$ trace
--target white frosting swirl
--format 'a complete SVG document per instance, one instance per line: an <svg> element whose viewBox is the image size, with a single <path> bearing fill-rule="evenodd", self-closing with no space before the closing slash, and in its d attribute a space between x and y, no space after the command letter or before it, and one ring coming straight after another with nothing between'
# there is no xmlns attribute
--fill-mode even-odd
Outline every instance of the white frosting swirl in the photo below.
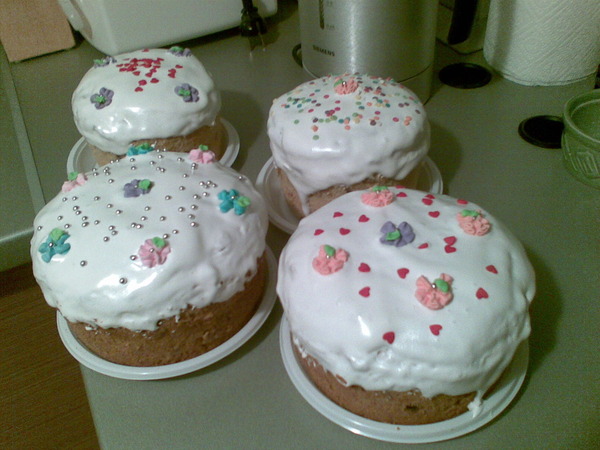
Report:
<svg viewBox="0 0 600 450"><path fill-rule="evenodd" d="M103 327L123 327L135 330L153 330L160 319L172 317L188 306L202 307L211 303L224 301L243 288L244 284L257 271L257 260L264 252L268 219L263 199L246 178L219 163L199 164L190 160L187 154L169 152L153 153L123 159L89 174L85 183L55 197L40 211L35 220L31 249L34 274L49 305L58 308L68 320ZM171 249L164 262L151 268L144 265L138 251L146 240L155 237L164 238ZM53 255L47 263L38 250L55 227L70 234L65 243L71 245L67 253ZM218 193L234 189L251 201L243 214L238 215L232 210L221 212ZM124 197L124 185L135 179L146 179L152 182L149 192L136 197Z"/></svg>
<svg viewBox="0 0 600 450"><path fill-rule="evenodd" d="M357 74L353 75L345 74L340 77L330 76L309 81L274 100L269 113L267 129L275 165L284 171L299 194L305 213L308 213L307 198L311 194L337 184L351 184L359 182L377 173L393 179L401 179L407 176L427 154L430 141L430 128L424 107L415 94L402 85L391 80ZM348 93L336 93L336 84L344 81L356 83L357 89Z"/></svg>
<svg viewBox="0 0 600 450"><path fill-rule="evenodd" d="M91 144L105 151L121 155L126 154L131 142L139 139L166 138L186 135L205 125L213 125L221 106L220 96L212 79L200 61L189 52L183 54L164 49L147 49L123 54L113 57L107 57L104 62L93 67L85 74L72 96L72 108L77 129ZM102 88L113 92L110 104L98 109L90 97L99 93ZM186 101L174 91L186 83L197 90L197 101Z"/></svg>
<svg viewBox="0 0 600 450"><path fill-rule="evenodd" d="M363 191L349 193L335 200L303 219L282 252L280 259L277 290L296 342L303 351L313 356L329 371L340 376L350 385L358 385L370 390L388 390L405 391L418 388L427 398L441 393L455 395L478 391L477 401L509 364L518 345L529 336L530 329L528 308L535 291L533 270L520 243L498 220L483 212L491 224L491 231L481 237L464 233L455 217L462 209L481 210L476 205L440 195L433 197L419 191L390 188L398 196L389 206L375 207L360 202ZM415 298L418 277L423 276L432 281L444 273L450 275L453 300L442 309L432 311ZM322 244L347 251L349 256L342 270L328 275L320 275L311 264ZM413 228L415 239L402 247L381 244L381 226L388 221L398 224L405 221Z"/></svg>

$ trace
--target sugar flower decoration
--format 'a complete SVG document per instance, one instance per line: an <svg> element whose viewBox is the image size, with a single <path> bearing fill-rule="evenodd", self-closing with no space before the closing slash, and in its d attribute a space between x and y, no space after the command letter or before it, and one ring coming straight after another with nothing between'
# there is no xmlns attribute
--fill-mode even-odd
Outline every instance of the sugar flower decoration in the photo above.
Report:
<svg viewBox="0 0 600 450"><path fill-rule="evenodd" d="M159 237L155 237L151 239L147 239L139 248L138 253L142 263L145 267L152 268L158 265L164 264L171 249L167 242L163 239Z"/></svg>
<svg viewBox="0 0 600 450"><path fill-rule="evenodd" d="M220 207L221 212L226 213L230 210L233 209L236 215L240 215L244 214L247 208L251 203L250 198L240 195L238 191L234 189L228 191L226 190L221 191L218 195L219 200L221 200Z"/></svg>
<svg viewBox="0 0 600 450"><path fill-rule="evenodd" d="M433 310L437 310L441 309L448 304L452 300L453 296L451 289L452 277L446 274L442 273L439 278L435 279L432 284L425 276L421 276L416 280L417 288L415 295L418 301L428 308Z"/></svg>
<svg viewBox="0 0 600 450"><path fill-rule="evenodd" d="M380 230L382 234L380 238L380 243L387 245L392 245L397 247L401 247L410 243L415 239L415 235L411 226L406 222L402 222L396 227L390 220L384 224Z"/></svg>
<svg viewBox="0 0 600 450"><path fill-rule="evenodd" d="M356 79L352 77L345 79L339 76L334 83L334 91L338 94L342 95L346 95L355 92L358 88L358 83Z"/></svg>
<svg viewBox="0 0 600 450"><path fill-rule="evenodd" d="M186 83L183 84L174 88L176 94L183 98L185 102L199 102L199 94L197 89L190 85Z"/></svg>
<svg viewBox="0 0 600 450"><path fill-rule="evenodd" d="M460 227L468 234L478 236L482 236L488 233L491 227L489 221L484 216L481 211L478 211L465 209L456 215Z"/></svg>
<svg viewBox="0 0 600 450"><path fill-rule="evenodd" d="M72 172L68 174L68 180L63 183L62 188L62 193L68 192L77 187L77 186L81 186L87 182L87 178L84 174L76 172Z"/></svg>
<svg viewBox="0 0 600 450"><path fill-rule="evenodd" d="M349 255L344 249L336 249L328 245L322 245L319 249L318 256L313 259L312 264L313 268L321 275L329 275L341 270L348 259Z"/></svg>
<svg viewBox="0 0 600 450"><path fill-rule="evenodd" d="M135 179L130 182L124 185L124 197L129 198L134 197L138 197L141 195L149 193L152 186L152 182L148 179L138 180L140 179Z"/></svg>
<svg viewBox="0 0 600 450"><path fill-rule="evenodd" d="M116 62L116 58L109 56L107 56L101 59L94 59L93 62L93 67L97 68L100 67L104 67L112 63Z"/></svg>
<svg viewBox="0 0 600 450"><path fill-rule="evenodd" d="M59 254L66 254L70 249L71 245L65 242L69 237L68 233L58 228L54 228L50 233L46 241L39 246L38 250L41 255L42 260L48 264L54 255Z"/></svg>
<svg viewBox="0 0 600 450"><path fill-rule="evenodd" d="M191 56L192 54L191 50L189 48L185 48L178 46L173 46L167 51L170 53L176 56Z"/></svg>
<svg viewBox="0 0 600 450"><path fill-rule="evenodd" d="M134 156L141 155L154 151L154 145L147 143L142 143L142 144L135 146L130 146L127 152L127 156Z"/></svg>
<svg viewBox="0 0 600 450"><path fill-rule="evenodd" d="M101 109L111 104L114 92L111 90L104 87L100 89L99 93L93 94L90 98L90 100L94 105L96 109Z"/></svg>
<svg viewBox="0 0 600 450"><path fill-rule="evenodd" d="M189 156L192 161L197 162L203 164L208 164L213 162L216 160L216 156L214 152L208 150L208 146L204 145L200 145L199 147L190 151Z"/></svg>
<svg viewBox="0 0 600 450"><path fill-rule="evenodd" d="M385 186L374 186L370 190L366 192L361 195L361 199L362 203L372 206L377 207L381 207L389 205L394 199L394 194Z"/></svg>

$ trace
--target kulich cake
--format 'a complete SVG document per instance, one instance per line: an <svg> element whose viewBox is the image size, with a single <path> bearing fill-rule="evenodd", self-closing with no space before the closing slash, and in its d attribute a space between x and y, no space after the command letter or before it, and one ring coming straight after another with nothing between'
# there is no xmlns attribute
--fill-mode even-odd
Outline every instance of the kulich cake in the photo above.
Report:
<svg viewBox="0 0 600 450"><path fill-rule="evenodd" d="M97 161L101 165L126 155L132 146L134 154L152 147L161 150L187 152L202 145L206 146L220 159L227 146L227 133L219 117L221 101L213 80L199 60L187 49L173 47L169 49L146 49L97 60L84 76L72 96L72 108L77 129L91 146Z"/></svg>
<svg viewBox="0 0 600 450"><path fill-rule="evenodd" d="M73 334L91 351L109 361L129 366L156 366L178 362L203 354L224 342L240 330L254 314L262 299L266 278L265 242L268 220L264 201L247 178L215 161L213 152L196 149L188 153L154 152L122 159L86 174L71 174L59 194L40 211L35 219L31 250L34 274L49 305L59 310L66 319Z"/></svg>
<svg viewBox="0 0 600 450"><path fill-rule="evenodd" d="M268 128L271 149L285 197L293 212L301 218L333 199L349 191L365 189L373 185L401 185L416 188L421 162L428 152L430 141L430 128L423 105L413 92L393 80L357 74L329 76L309 81L274 100L269 113Z"/></svg>
<svg viewBox="0 0 600 450"><path fill-rule="evenodd" d="M307 375L326 396L353 413L381 422L410 425L438 422L460 415L470 409L476 414L484 397L510 363L517 348L530 334L528 309L535 290L533 270L520 243L498 220L474 204L442 195L434 195L410 189L377 186L369 190L345 194L303 219L283 250L280 258L277 291L288 320L295 350Z"/></svg>

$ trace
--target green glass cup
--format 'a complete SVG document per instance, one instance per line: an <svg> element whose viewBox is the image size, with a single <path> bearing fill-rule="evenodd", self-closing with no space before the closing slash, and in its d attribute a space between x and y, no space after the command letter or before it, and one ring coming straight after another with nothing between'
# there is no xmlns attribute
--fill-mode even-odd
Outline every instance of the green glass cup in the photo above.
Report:
<svg viewBox="0 0 600 450"><path fill-rule="evenodd" d="M562 136L563 159L566 168L574 177L584 183L600 189L600 89L595 89L570 99L565 105L563 114L564 130Z"/></svg>

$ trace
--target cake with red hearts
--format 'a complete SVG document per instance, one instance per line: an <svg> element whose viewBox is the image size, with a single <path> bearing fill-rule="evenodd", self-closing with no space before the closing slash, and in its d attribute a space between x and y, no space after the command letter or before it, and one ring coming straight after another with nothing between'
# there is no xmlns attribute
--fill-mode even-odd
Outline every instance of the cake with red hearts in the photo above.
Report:
<svg viewBox="0 0 600 450"><path fill-rule="evenodd" d="M430 141L430 128L424 106L413 92L393 80L360 74L345 74L337 76L328 76L306 82L275 99L270 109L267 127L271 150L283 193L292 211L299 217L303 217L331 200L349 191L365 189L373 185L402 185L415 188L417 184L422 162L428 152Z"/></svg>
<svg viewBox="0 0 600 450"><path fill-rule="evenodd" d="M268 225L265 203L248 179L215 161L215 155L209 150L194 149L190 153L154 152L123 159L85 174L71 174L59 194L44 207L35 218L31 250L34 274L48 304L61 312L74 336L90 351L108 361L128 366L156 366L180 362L203 354L233 337L254 315L262 299L267 273L265 237Z"/></svg>
<svg viewBox="0 0 600 450"><path fill-rule="evenodd" d="M289 325L293 347L307 376L323 394L342 407L358 415L381 422L408 425L426 424L450 419L464 413L477 414L485 397L511 362L517 349L528 337L530 330L528 310L535 291L534 273L521 244L499 220L475 204L459 199L402 188L377 186L367 190L348 193L332 201L302 220L281 253L277 289Z"/></svg>
<svg viewBox="0 0 600 450"><path fill-rule="evenodd" d="M77 129L91 147L98 164L102 165L128 154L136 154L154 149L182 152L205 146L220 159L227 148L228 141L227 134L219 115L221 104L220 95L213 80L203 65L188 49L173 47L169 49L146 49L103 58L95 61L93 67L84 75L72 96L72 108Z"/></svg>

